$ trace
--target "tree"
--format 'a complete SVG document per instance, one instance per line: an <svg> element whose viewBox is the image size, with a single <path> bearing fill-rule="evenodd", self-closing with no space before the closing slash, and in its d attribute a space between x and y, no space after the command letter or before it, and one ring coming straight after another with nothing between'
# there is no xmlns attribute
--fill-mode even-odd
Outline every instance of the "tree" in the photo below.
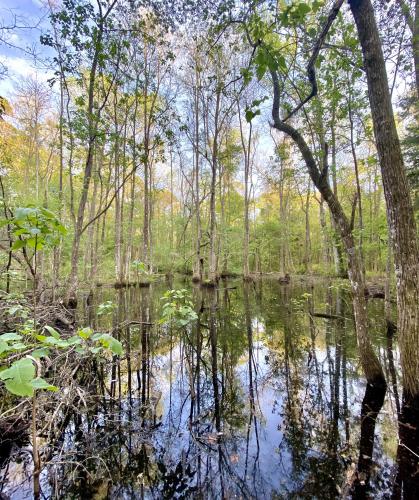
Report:
<svg viewBox="0 0 419 500"><path fill-rule="evenodd" d="M350 6L357 27L360 44L362 48L364 64L368 85L370 103L375 137L387 207L387 215L391 238L396 272L398 318L397 322L403 379L404 403L401 420L402 424L401 432L402 440L414 445L414 454L419 448L419 429L417 425L419 418L419 358L418 354L419 344L419 281L418 277L419 257L416 228L412 204L391 102L385 63L373 8L370 0L350 0ZM403 426L404 418L414 423L415 428L409 431Z"/></svg>
<svg viewBox="0 0 419 500"><path fill-rule="evenodd" d="M353 222L354 214L349 220L330 187L328 179L328 148L326 143L322 143L322 168L319 168L314 155L303 136L295 127L286 122L317 94L317 84L314 66L322 46L330 28L337 16L343 1L338 0L333 6L319 34L307 66L307 72L311 88L310 94L302 100L289 112L285 118L280 118L281 88L278 73L279 69L286 70L286 62L282 53L278 51L280 44L279 40L271 37L272 32L256 13L245 28L248 41L254 47L256 71L261 79L268 69L272 77L273 91L272 116L274 128L292 138L299 150L313 183L320 192L329 207L343 243L348 259L348 272L351 286L356 329L361 362L368 384L386 386L384 374L380 363L372 347L368 334L368 322L365 298L365 282L362 259L359 249L355 243L353 233ZM286 26L292 25L295 20L286 18L283 22ZM253 41L252 33L258 33L257 41Z"/></svg>

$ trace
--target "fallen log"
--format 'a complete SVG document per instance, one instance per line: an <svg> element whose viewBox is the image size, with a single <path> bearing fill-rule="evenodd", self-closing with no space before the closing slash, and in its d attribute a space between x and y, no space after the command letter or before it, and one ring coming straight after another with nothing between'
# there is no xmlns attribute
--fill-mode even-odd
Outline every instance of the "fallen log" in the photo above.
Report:
<svg viewBox="0 0 419 500"><path fill-rule="evenodd" d="M309 314L313 315L311 316L318 317L328 319L346 319L342 316L318 312L313 312Z"/></svg>

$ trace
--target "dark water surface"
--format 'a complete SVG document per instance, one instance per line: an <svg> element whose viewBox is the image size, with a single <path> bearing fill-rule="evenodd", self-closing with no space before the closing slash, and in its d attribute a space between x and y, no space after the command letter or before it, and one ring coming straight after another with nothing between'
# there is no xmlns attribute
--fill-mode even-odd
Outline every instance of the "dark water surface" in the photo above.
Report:
<svg viewBox="0 0 419 500"><path fill-rule="evenodd" d="M84 411L70 417L64 434L43 466L41 485L45 498L128 498L261 499L338 498L345 495L345 484L352 476L360 455L361 423L361 405L366 389L359 363L349 296L339 284L327 281L297 282L284 286L270 279L244 285L239 281L221 282L217 290L195 288L189 283L153 283L150 288L98 289L92 304L79 310L80 325L92 325L103 330L124 322L119 334L126 350L127 358L106 367L104 381L99 383L103 393L94 405L87 404ZM369 301L370 334L390 385L377 420L370 475L365 473L365 487L370 498L389 498L397 448L397 385L392 384L398 376L398 353L387 339L382 300ZM167 288L190 288L200 321L182 332L159 325L162 303L160 299ZM28 448L13 450L1 473L2 493L12 499L31 498L31 460ZM96 305L111 299L118 306L112 315L96 317ZM364 439L371 439L371 426L364 426ZM332 319L317 317L310 313L332 314Z"/></svg>

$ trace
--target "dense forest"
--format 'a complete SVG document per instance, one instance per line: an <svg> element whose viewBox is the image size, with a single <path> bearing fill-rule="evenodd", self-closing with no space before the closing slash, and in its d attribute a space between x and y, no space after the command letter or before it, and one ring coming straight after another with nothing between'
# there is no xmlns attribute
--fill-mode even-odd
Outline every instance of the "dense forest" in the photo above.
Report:
<svg viewBox="0 0 419 500"><path fill-rule="evenodd" d="M419 482L419 258L417 224L419 209L419 0L280 1L26 0L0 3L0 396L0 498L216 498L415 498ZM269 462L271 454L281 462L275 467Z"/></svg>

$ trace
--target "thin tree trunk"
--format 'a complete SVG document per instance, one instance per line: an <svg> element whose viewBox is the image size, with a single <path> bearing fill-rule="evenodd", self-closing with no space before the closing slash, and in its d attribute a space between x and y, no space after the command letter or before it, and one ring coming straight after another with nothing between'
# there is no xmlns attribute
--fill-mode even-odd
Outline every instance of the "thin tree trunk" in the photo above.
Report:
<svg viewBox="0 0 419 500"><path fill-rule="evenodd" d="M97 136L98 120L99 118L95 112L96 105L95 100L95 88L100 56L102 49L102 44L104 25L104 20L101 12L97 36L95 43L95 50L89 75L87 115L88 119L88 138L86 159L85 163L82 186L75 224L70 263L71 267L69 279L69 286L67 292L67 300L68 304L74 306L77 304L76 293L78 282L78 276L80 245L84 219L93 166L94 150Z"/></svg>
<svg viewBox="0 0 419 500"><path fill-rule="evenodd" d="M195 262L193 272L193 281L197 282L201 282L203 277L203 269L201 253L201 245L202 235L200 211L200 174L199 135L199 75L197 67L195 66L194 104L194 182L195 220L196 227Z"/></svg>
<svg viewBox="0 0 419 500"><path fill-rule="evenodd" d="M357 195L358 213L359 243L359 250L362 257L363 266L363 272L365 276L365 271L363 249L363 219L362 202L361 189L359 175L359 168L358 161L355 148L354 127L353 114L351 96L351 91L349 91L348 98L348 110L350 126L350 140L351 150L354 166L356 183Z"/></svg>
<svg viewBox="0 0 419 500"><path fill-rule="evenodd" d="M332 161L331 168L332 173L333 191L335 198L338 199L337 182L337 174L336 170L337 166L336 159L336 148L335 117L335 110L333 110L333 116L331 130ZM345 267L341 244L339 240L336 236L336 233L333 236L333 245L335 260L335 268L338 276L345 278L347 277L347 271ZM332 225L335 233L339 232L338 231L333 216L332 217Z"/></svg>
<svg viewBox="0 0 419 500"><path fill-rule="evenodd" d="M239 119L240 134L244 161L244 185L245 189L244 198L244 228L243 251L243 279L248 280L250 275L249 266L249 248L250 236L249 213L249 209L250 195L249 191L250 163L250 153L252 137L252 122L249 123L249 128L247 138L247 142L244 133L240 107L240 103L237 102L238 115Z"/></svg>
<svg viewBox="0 0 419 500"><path fill-rule="evenodd" d="M216 93L214 125L214 132L212 149L211 168L210 206L210 216L209 239L209 282L213 284L217 281L217 266L216 243L216 209L215 211L216 195L217 167L218 163L218 146L219 124L219 119L221 99L221 88L218 86Z"/></svg>

